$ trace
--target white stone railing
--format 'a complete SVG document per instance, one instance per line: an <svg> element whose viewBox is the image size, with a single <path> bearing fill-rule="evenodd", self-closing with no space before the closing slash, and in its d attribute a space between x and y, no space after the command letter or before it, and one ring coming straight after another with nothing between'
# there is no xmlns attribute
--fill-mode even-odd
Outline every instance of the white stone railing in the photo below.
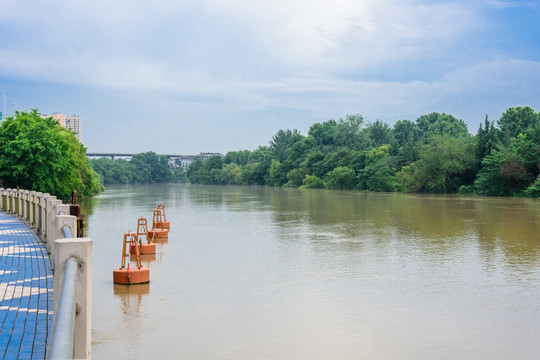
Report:
<svg viewBox="0 0 540 360"><path fill-rule="evenodd" d="M70 258L76 258L78 265L76 280L77 284L75 295L74 358L81 359L89 359L91 347L91 323L92 291L91 287L92 259L92 240L88 238L65 238L63 229L70 229L65 233L77 234L77 218L70 215L70 205L64 204L54 196L39 192L24 190L0 188L0 210L17 217L33 228L44 244L49 253L54 274L54 313L57 313L58 299L62 285L66 264Z"/></svg>

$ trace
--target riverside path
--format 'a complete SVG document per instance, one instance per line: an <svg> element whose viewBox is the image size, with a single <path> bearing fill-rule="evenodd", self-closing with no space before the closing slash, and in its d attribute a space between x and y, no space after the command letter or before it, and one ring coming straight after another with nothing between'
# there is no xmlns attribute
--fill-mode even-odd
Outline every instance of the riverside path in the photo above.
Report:
<svg viewBox="0 0 540 360"><path fill-rule="evenodd" d="M52 327L53 291L54 287L50 261L45 246L31 228L22 221L15 217L0 211L0 359L44 359L46 354L46 344Z"/></svg>

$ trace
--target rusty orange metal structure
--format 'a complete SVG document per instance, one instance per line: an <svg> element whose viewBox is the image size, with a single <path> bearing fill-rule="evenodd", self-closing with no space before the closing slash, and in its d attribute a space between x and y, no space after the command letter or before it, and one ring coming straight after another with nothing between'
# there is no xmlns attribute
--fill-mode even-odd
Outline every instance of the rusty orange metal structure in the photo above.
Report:
<svg viewBox="0 0 540 360"><path fill-rule="evenodd" d="M113 280L114 284L120 284L127 285L148 283L150 281L149 268L142 267L140 259L139 244L137 236L130 231L124 235L123 242L121 266L119 269L113 270ZM130 269L130 264L128 260L126 268L126 258L130 257L128 250L128 246L130 246L133 245L135 250L136 267Z"/></svg>
<svg viewBox="0 0 540 360"><path fill-rule="evenodd" d="M156 225L158 228L167 229L170 231L170 223L171 222L167 221L166 216L164 204L158 204L157 209L161 210L162 216L162 221L158 222Z"/></svg>
<svg viewBox="0 0 540 360"><path fill-rule="evenodd" d="M162 213L160 209L155 209L153 213L153 220L152 229L148 230L147 232L147 236L155 241L164 240L168 240L168 238L169 230L160 227L163 222L163 217Z"/></svg>
<svg viewBox="0 0 540 360"><path fill-rule="evenodd" d="M139 245L140 255L155 254L156 250L156 246L153 242L153 238L148 237L148 232L147 219L141 216L138 220L136 235ZM130 253L133 255L135 251L135 247L133 243L130 246ZM146 242L147 243L143 242L143 237L146 237Z"/></svg>

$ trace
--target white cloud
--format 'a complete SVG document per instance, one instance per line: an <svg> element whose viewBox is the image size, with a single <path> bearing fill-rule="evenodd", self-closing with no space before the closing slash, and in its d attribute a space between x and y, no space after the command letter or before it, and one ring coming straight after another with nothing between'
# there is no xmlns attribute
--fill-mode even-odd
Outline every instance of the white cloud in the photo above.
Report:
<svg viewBox="0 0 540 360"><path fill-rule="evenodd" d="M296 1L204 1L195 6L182 2L118 1L80 1L76 2L50 1L22 6L23 2L16 2L3 16L10 19L16 39L2 49L17 55L9 57L14 63L2 62L0 73L9 77L8 69L27 74L30 78L50 80L52 73L58 82L82 82L102 86L161 88L173 82L180 86L191 73L205 74L203 78L214 78L218 82L236 78L250 79L263 77L267 80L302 74L322 77L360 71L368 71L382 64L418 57L434 57L448 44L463 36L478 21L470 9L455 3L420 5L415 1L374 0ZM37 66L18 63L22 57L43 59L46 71L40 72ZM18 33L17 28L25 28L24 32ZM146 79L140 82L141 72ZM26 14L19 19L15 14Z"/></svg>
<svg viewBox="0 0 540 360"><path fill-rule="evenodd" d="M403 118L415 119L419 115L433 111L448 112L475 124L489 110L499 114L507 107L524 102L539 108L536 86L540 80L539 63L516 60L491 60L509 58L504 49L490 48L485 54L479 46L485 41L476 36L487 27L497 27L487 17L486 7L530 6L525 2L482 1L350 0L272 0L131 1L88 0L67 2L62 0L36 1L3 0L0 15L0 78L91 88L115 92L154 93L154 101L163 101L159 106L165 114L189 110L192 118L222 118L230 122L233 132L235 119L275 111L293 121L294 114L302 113L310 123L359 112L371 120L379 119L390 122ZM269 116L270 121L282 121Z"/></svg>

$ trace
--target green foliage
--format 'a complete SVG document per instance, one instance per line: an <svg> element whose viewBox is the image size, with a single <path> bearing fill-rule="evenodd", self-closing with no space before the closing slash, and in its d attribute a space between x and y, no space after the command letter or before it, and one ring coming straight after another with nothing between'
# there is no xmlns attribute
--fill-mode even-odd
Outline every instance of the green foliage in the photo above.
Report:
<svg viewBox="0 0 540 360"><path fill-rule="evenodd" d="M272 186L283 186L287 181L286 176L287 172L284 170L284 166L278 160L272 159L270 168L269 169L268 179L267 184L268 184Z"/></svg>
<svg viewBox="0 0 540 360"><path fill-rule="evenodd" d="M464 121L456 118L452 115L446 114L440 114L436 112L421 116L416 120L418 128L422 131L422 135L425 140L435 135L447 135L452 137L465 136L469 135L467 126Z"/></svg>
<svg viewBox="0 0 540 360"><path fill-rule="evenodd" d="M463 185L468 185L467 180L467 173L474 168L476 162L474 154L474 142L472 138L463 136L457 137L453 137L446 135L433 135L427 143L420 146L419 151L419 159L416 161L399 176L406 183L401 185L401 188L416 192L443 193L454 193Z"/></svg>
<svg viewBox="0 0 540 360"><path fill-rule="evenodd" d="M477 157L480 161L490 154L492 150L497 148L500 144L499 134L499 130L494 126L493 122L489 123L487 115L486 116L483 128L481 123L477 135L477 142L476 153Z"/></svg>
<svg viewBox="0 0 540 360"><path fill-rule="evenodd" d="M358 183L357 187L362 190L390 192L396 191L397 187L397 183L395 175L394 158L389 155L389 145L383 145L379 147L369 150L365 155L365 168L359 171L358 178Z"/></svg>
<svg viewBox="0 0 540 360"><path fill-rule="evenodd" d="M324 188L324 183L321 179L316 176L312 175L306 175L302 182L302 186L299 187L304 189L316 188Z"/></svg>
<svg viewBox="0 0 540 360"><path fill-rule="evenodd" d="M355 171L345 166L341 166L334 169L327 174L325 178L325 183L327 188L332 189L354 189L356 186L356 176Z"/></svg>
<svg viewBox="0 0 540 360"><path fill-rule="evenodd" d="M540 198L540 176L538 176L533 184L526 189L524 193L526 195L525 196L533 198Z"/></svg>
<svg viewBox="0 0 540 360"><path fill-rule="evenodd" d="M90 196L103 190L99 176L90 166L86 157L86 149L76 138L72 132L62 127L51 118L44 119L40 117L36 109L26 112L16 111L14 116L8 118L0 125L0 178L4 186L15 187L52 194L64 200L69 199L72 191L76 190L78 194Z"/></svg>
<svg viewBox="0 0 540 360"><path fill-rule="evenodd" d="M288 182L283 186L288 187L299 187L303 185L303 180L306 175L305 169L301 168L295 168L297 169L293 169L287 173L287 176Z"/></svg>
<svg viewBox="0 0 540 360"><path fill-rule="evenodd" d="M308 136L303 136L296 130L279 130L272 138L268 147L262 147L252 152L246 150L227 153L223 161L193 162L186 175L193 183L252 184L308 188L355 189L377 191L395 191L441 193L469 193L504 195L524 194L534 197L539 186L535 181L540 171L540 129L536 112L529 108L509 109L499 121L501 131L486 119L475 137L469 135L465 122L449 114L432 113L420 116L416 121L400 120L392 127L380 120L366 124L361 115L350 115L342 119L313 124L308 131ZM501 141L502 130L511 137L507 142Z"/></svg>
<svg viewBox="0 0 540 360"><path fill-rule="evenodd" d="M370 141L370 145L373 147L378 147L385 144L389 145L395 143L396 141L393 135L392 130L389 125L378 120L376 122L369 125L365 128L365 130Z"/></svg>
<svg viewBox="0 0 540 360"><path fill-rule="evenodd" d="M512 107L502 114L501 118L498 120L498 124L501 131L504 142L508 144L511 138L516 138L519 134L523 134L532 129L540 127L540 113L534 111L530 106L521 107Z"/></svg>
<svg viewBox="0 0 540 360"><path fill-rule="evenodd" d="M229 163L222 167L220 178L220 183L225 184L243 184L244 180L242 174L242 170L238 164L234 163Z"/></svg>
<svg viewBox="0 0 540 360"><path fill-rule="evenodd" d="M539 166L540 162L540 145L538 138L532 139L526 135L521 134L516 138L511 139L509 147L493 150L490 155L486 156L482 162L482 167L474 184L477 193L483 195L493 195L497 196L514 195L520 194L533 184L540 172Z"/></svg>
<svg viewBox="0 0 540 360"><path fill-rule="evenodd" d="M114 161L104 158L89 161L95 171L100 174L104 184L154 183L161 183L177 181L186 181L186 175L182 168L171 170L166 156L160 156L153 152L135 154L130 161L119 159Z"/></svg>

